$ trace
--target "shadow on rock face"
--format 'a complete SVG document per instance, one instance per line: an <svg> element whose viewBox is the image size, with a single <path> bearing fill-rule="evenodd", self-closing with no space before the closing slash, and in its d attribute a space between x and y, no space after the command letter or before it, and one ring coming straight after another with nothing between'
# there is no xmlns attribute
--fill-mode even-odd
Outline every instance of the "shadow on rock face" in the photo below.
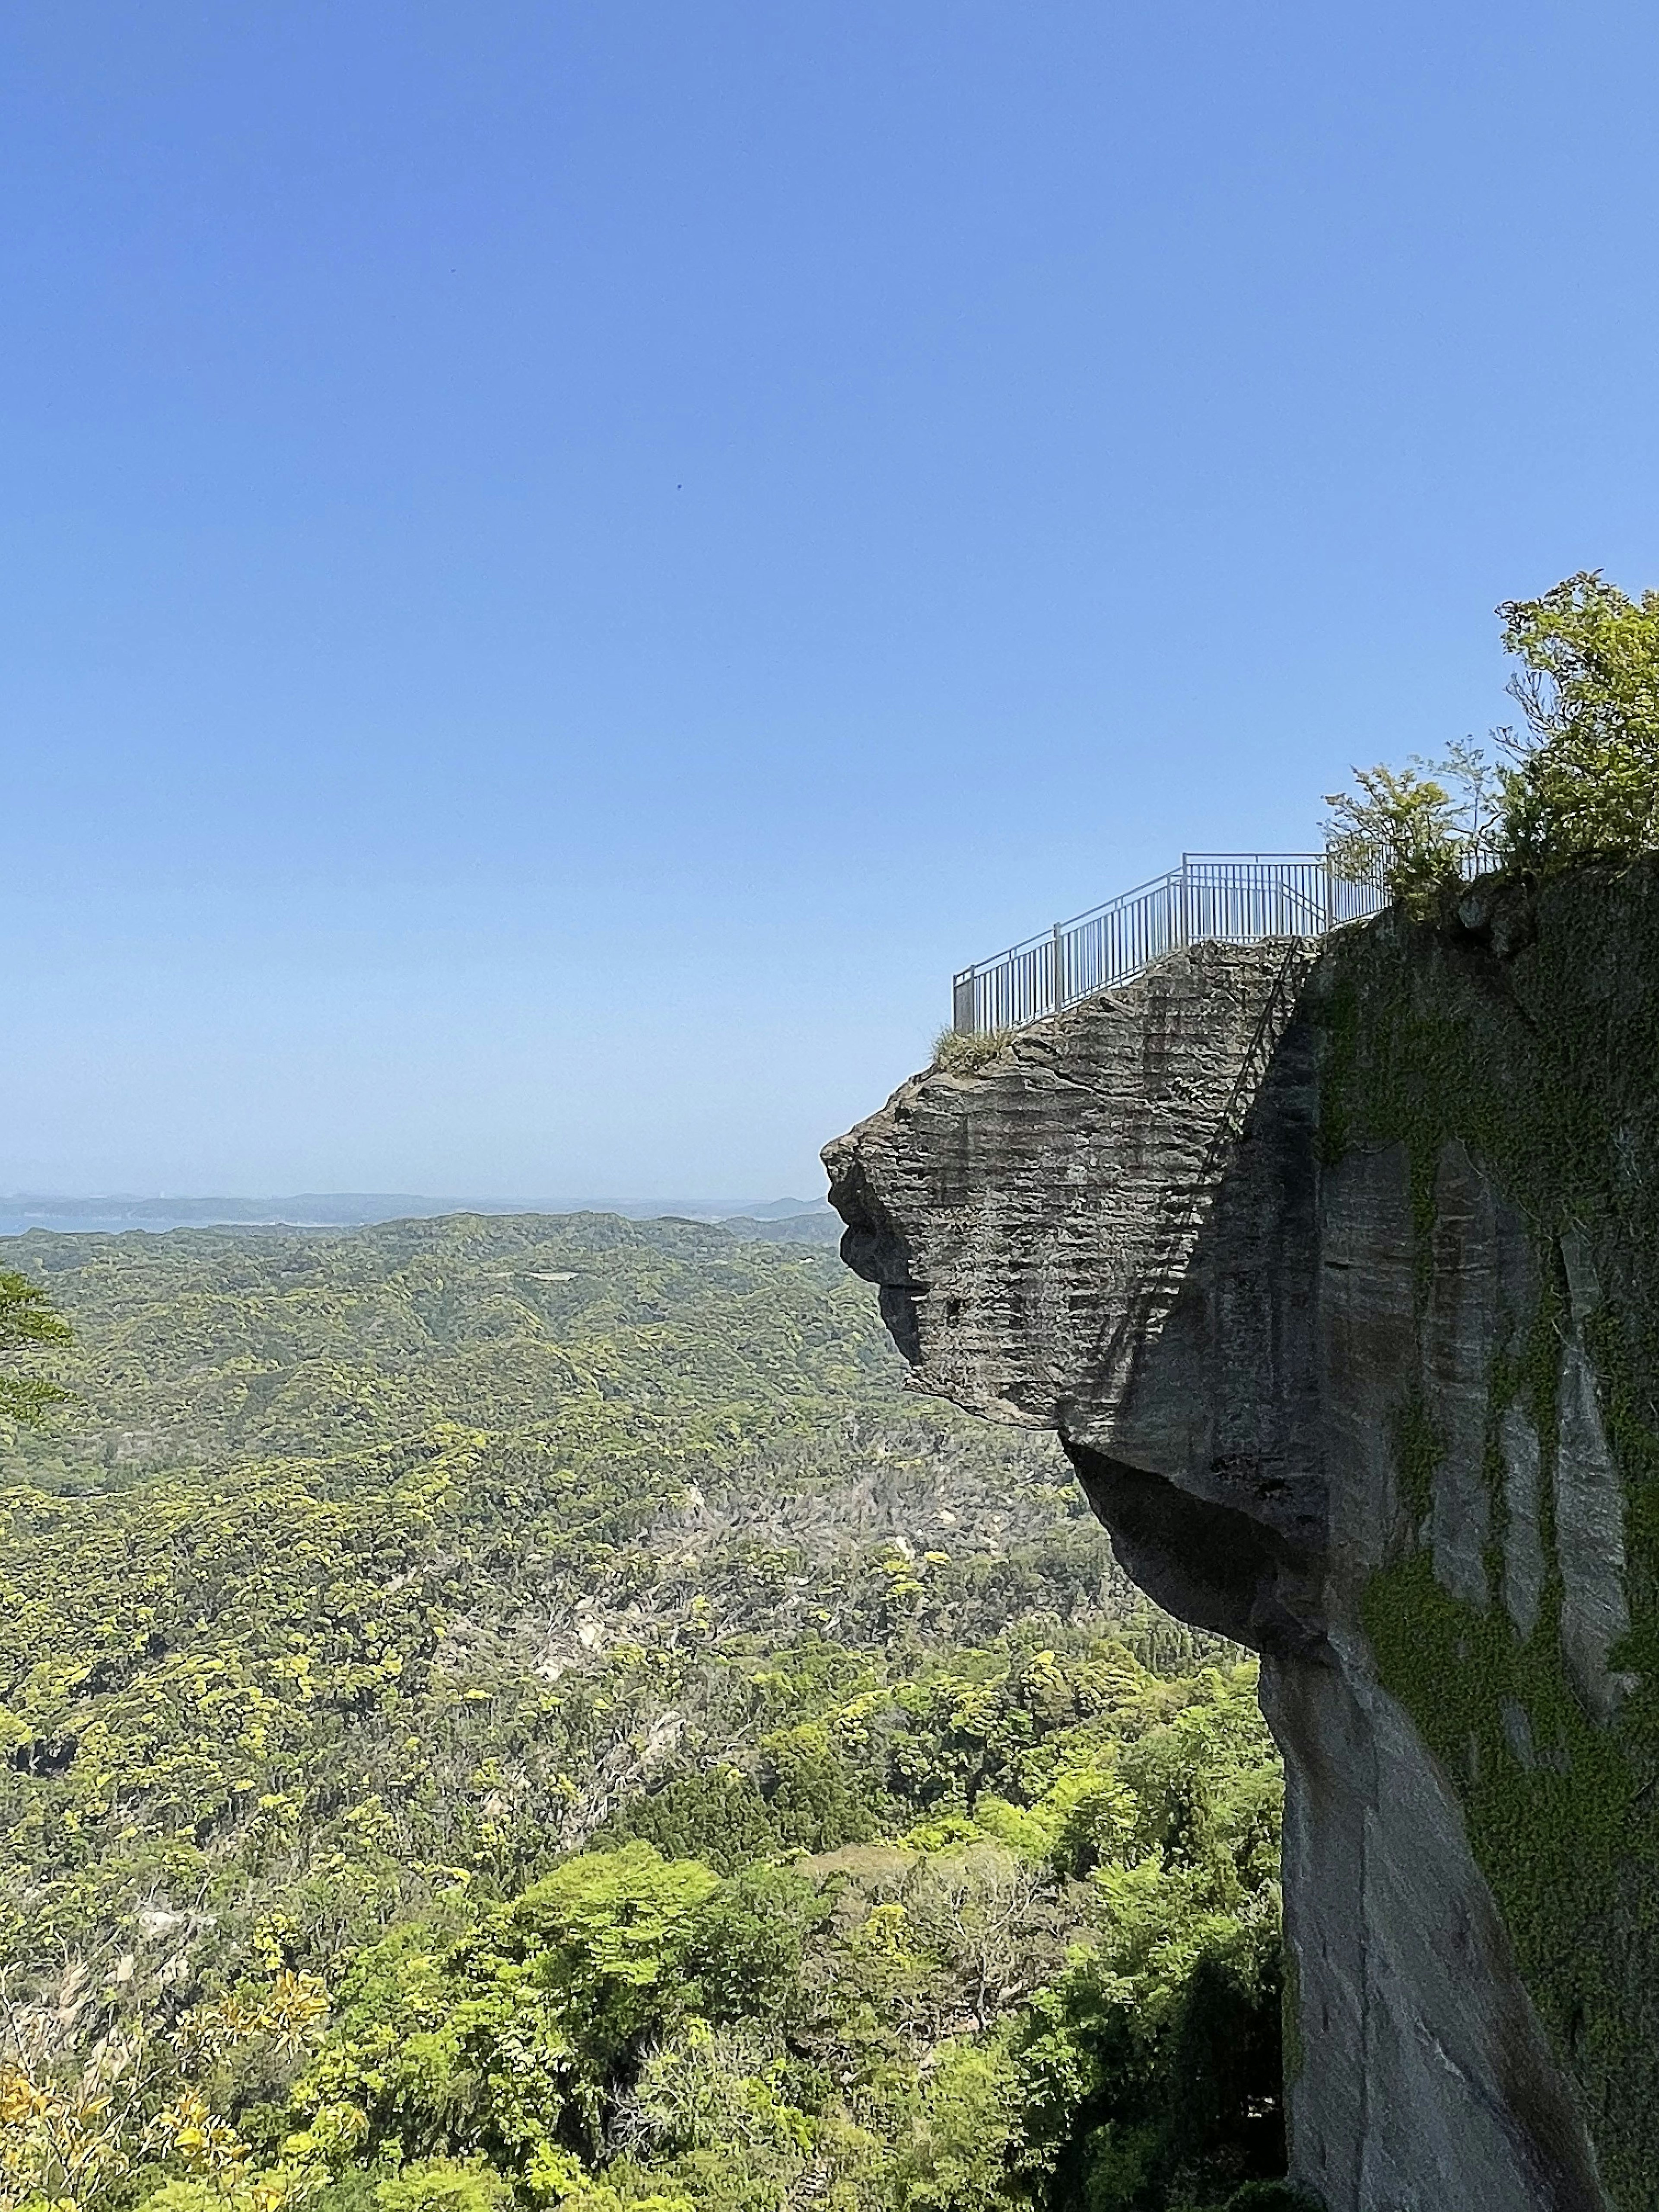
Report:
<svg viewBox="0 0 1659 2212"><path fill-rule="evenodd" d="M1129 1572L1170 1610L1253 1647L1314 1656L1322 1646L1316 1583L1324 1521L1322 1478L1310 1416L1315 1404L1307 1261L1285 1262L1310 1203L1305 1190L1287 1206L1286 1144L1305 1154L1312 1089L1306 1048L1284 1050L1267 1084L1279 1102L1280 1135L1248 1138L1231 1158L1216 1135L1284 970L1285 947L1202 947L1182 978L1160 978L1024 1033L975 1079L935 1073L907 1084L882 1112L824 1150L848 1266L878 1286L882 1316L918 1383L991 1417L1057 1431Z"/></svg>
<svg viewBox="0 0 1659 2212"><path fill-rule="evenodd" d="M1104 1457L1084 1446L1067 1443L1066 1447L1092 1508L1111 1534L1114 1550L1127 1574L1159 1605L1178 1618L1218 1632L1253 1650L1313 1662L1331 1657L1323 1632L1313 1619L1312 1563L1273 1529L1234 1507L1196 1498L1168 1480Z"/></svg>
<svg viewBox="0 0 1659 2212"><path fill-rule="evenodd" d="M1454 938L1386 917L1293 969L1285 945L1195 946L1128 986L1020 1033L974 1075L923 1074L825 1153L848 1265L870 1282L916 1385L990 1418L1056 1431L1127 1572L1166 1609L1262 1654L1264 1707L1286 1761L1285 1889L1301 2070L1286 2087L1294 2177L1333 2212L1407 2205L1483 2212L1612 2212L1597 2161L1618 2175L1621 2212L1659 2207L1659 2066L1642 1998L1582 1994L1575 1960L1624 1959L1620 1987L1659 1985L1659 1911L1599 1903L1570 1881L1529 1903L1524 1952L1471 1836L1495 1762L1529 1758L1505 1784L1547 1810L1559 1771L1537 1753L1517 1688L1500 1732L1472 1685L1468 1726L1444 1726L1462 1668L1513 1598L1520 1638L1557 1634L1537 1592L1561 1589L1559 1675L1585 1729L1614 1730L1632 1687L1622 1485L1589 1358L1593 1333L1624 1324L1589 1257L1595 1234L1540 1230L1557 1194L1514 1194L1463 1129L1455 1090L1431 1156L1413 1155L1430 1086L1494 1070L1471 1133L1540 1096L1577 995L1630 996L1624 1030L1596 1004L1559 1079L1582 1090L1600 1050L1616 1187L1659 1192L1659 1115L1631 1094L1632 1070L1659 1065L1659 994L1619 949L1554 944L1548 915L1510 898L1486 941L1465 919ZM1383 1112L1393 1052L1436 1040L1398 1130ZM1606 935L1647 935L1659 975L1659 866ZM1530 1399L1516 1378L1532 1345L1562 1370ZM1593 2001L1613 2021L1598 2043L1575 2027ZM1395 1609L1386 1650L1372 1640L1382 1589ZM1557 1494L1553 1562L1544 1559L1549 1484ZM1564 1006L1523 1004L1544 973ZM1569 1134L1582 1146L1588 1102L1575 1091ZM1543 1285L1559 1281L1559 1316L1546 1328ZM1617 1869L1601 1894L1616 1900L1635 1881ZM1659 1218L1632 1245L1659 1251Z"/></svg>

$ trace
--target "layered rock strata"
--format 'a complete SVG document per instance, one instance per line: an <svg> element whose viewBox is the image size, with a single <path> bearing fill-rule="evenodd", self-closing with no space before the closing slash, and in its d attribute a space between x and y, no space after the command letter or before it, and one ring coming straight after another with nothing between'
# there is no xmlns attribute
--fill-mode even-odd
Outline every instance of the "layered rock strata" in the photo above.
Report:
<svg viewBox="0 0 1659 2212"><path fill-rule="evenodd" d="M973 1070L922 1074L826 1154L848 1263L872 1280L918 1386L996 1419L1057 1430L1127 1570L1166 1607L1261 1652L1263 1703L1286 1764L1285 1912L1292 1968L1286 2104L1294 2176L1334 2212L1659 2212L1659 870L1650 865L1528 889L1480 886L1437 925L1389 915L1324 943L1195 947L1125 988L1018 1034Z"/></svg>

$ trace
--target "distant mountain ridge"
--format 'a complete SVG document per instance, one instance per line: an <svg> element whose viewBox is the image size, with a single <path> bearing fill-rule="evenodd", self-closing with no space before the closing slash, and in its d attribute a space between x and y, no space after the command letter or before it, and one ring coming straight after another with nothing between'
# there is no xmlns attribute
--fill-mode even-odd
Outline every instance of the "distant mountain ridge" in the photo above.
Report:
<svg viewBox="0 0 1659 2212"><path fill-rule="evenodd" d="M266 1197L112 1194L82 1198L34 1194L0 1194L0 1236L21 1235L32 1229L110 1233L208 1226L354 1227L401 1218L434 1218L463 1212L490 1215L604 1213L635 1219L676 1218L702 1221L833 1221L827 1200L787 1198L765 1200L611 1200L514 1201L397 1194L334 1193Z"/></svg>

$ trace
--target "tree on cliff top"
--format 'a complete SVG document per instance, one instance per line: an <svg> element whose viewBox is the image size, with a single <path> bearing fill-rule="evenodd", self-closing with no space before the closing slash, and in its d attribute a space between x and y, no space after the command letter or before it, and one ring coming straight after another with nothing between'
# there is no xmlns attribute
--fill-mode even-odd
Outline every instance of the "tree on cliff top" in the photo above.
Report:
<svg viewBox="0 0 1659 2212"><path fill-rule="evenodd" d="M1522 664L1507 688L1523 712L1528 737L1510 741L1515 763L1503 777L1503 835L1507 854L1522 865L1543 867L1589 856L1620 858L1659 848L1659 592L1646 591L1635 601L1593 571L1570 577L1534 600L1505 602L1499 609L1504 645Z"/></svg>
<svg viewBox="0 0 1659 2212"><path fill-rule="evenodd" d="M1394 896L1416 905L1486 866L1540 872L1591 859L1621 860L1659 848L1659 591L1633 599L1596 572L1579 572L1533 599L1504 601L1498 610L1504 647L1522 664L1506 688L1522 709L1525 729L1492 733L1505 759L1497 763L1471 742L1451 746L1446 761L1355 771L1356 790L1330 796L1327 834L1336 866L1353 878L1380 876Z"/></svg>
<svg viewBox="0 0 1659 2212"><path fill-rule="evenodd" d="M1452 745L1445 762L1433 763L1413 755L1411 765L1397 771L1382 765L1354 772L1356 792L1327 795L1332 811L1326 825L1328 848L1339 873L1354 881L1383 880L1394 896L1415 903L1432 896L1443 884L1475 872L1492 836L1494 772L1474 745Z"/></svg>

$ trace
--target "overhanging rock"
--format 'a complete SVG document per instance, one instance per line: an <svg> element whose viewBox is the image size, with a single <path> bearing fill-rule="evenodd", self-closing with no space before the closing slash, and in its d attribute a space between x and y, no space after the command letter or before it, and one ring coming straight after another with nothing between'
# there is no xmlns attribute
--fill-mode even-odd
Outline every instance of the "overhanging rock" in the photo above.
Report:
<svg viewBox="0 0 1659 2212"><path fill-rule="evenodd" d="M1286 1759L1286 1928L1297 1968L1287 2100L1294 2175L1335 2212L1659 2207L1659 874L1647 864L1619 876L1586 872L1536 893L1480 889L1440 927L1387 916L1325 945L1199 945L1122 989L1020 1032L973 1072L923 1074L826 1153L848 1263L872 1280L918 1385L994 1418L1057 1430L1127 1570L1168 1608L1261 1652L1264 1706Z"/></svg>

